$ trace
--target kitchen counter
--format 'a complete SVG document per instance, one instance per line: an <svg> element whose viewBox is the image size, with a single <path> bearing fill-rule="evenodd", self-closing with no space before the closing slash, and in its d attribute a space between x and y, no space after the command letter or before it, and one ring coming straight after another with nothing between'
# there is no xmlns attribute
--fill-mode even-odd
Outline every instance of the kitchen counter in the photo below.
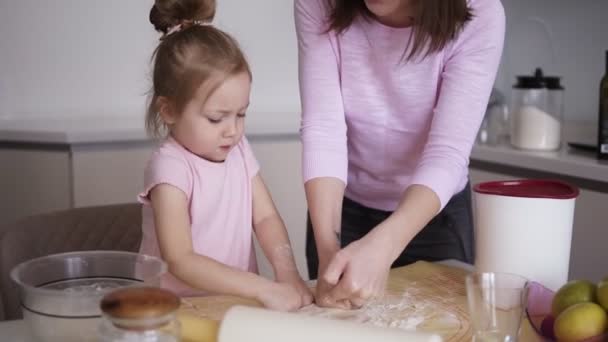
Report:
<svg viewBox="0 0 608 342"><path fill-rule="evenodd" d="M54 116L50 119L30 117L21 119L17 119L5 117L0 117L0 144L41 144L58 145L98 144L122 142L144 142L150 140L145 131L143 117L131 115L121 116L114 114L110 114L102 117L90 115L83 116L73 115L61 117ZM299 114L294 112L286 113L277 113L266 112L262 113L247 113L248 117L253 118L246 121L246 135L255 137L266 136L292 136L296 139L299 128ZM260 120L261 116L273 117Z"/></svg>
<svg viewBox="0 0 608 342"><path fill-rule="evenodd" d="M573 142L591 145L596 144L597 134L597 127L595 123L583 122L568 122L564 127L562 141L562 148L556 151L536 151L516 149L507 143L493 146L489 145L475 145L472 151L470 165L472 169L478 169L487 171L512 175L523 178L557 178L571 182L585 188L608 193L608 161L599 161L594 152L569 147L568 142Z"/></svg>
<svg viewBox="0 0 608 342"><path fill-rule="evenodd" d="M149 140L144 129L144 119L136 117L123 118L116 116L102 117L86 117L78 118L73 117L46 119L41 118L9 119L0 119L0 143L61 144L98 143L121 141L144 141Z"/></svg>
<svg viewBox="0 0 608 342"><path fill-rule="evenodd" d="M527 151L516 149L506 144L498 146L476 145L473 149L471 156L471 166L476 167L483 165L493 165L503 170L509 168L535 171L557 176L562 177L569 177L587 181L608 184L608 162L597 160L594 152L583 151L566 146L557 151Z"/></svg>
<svg viewBox="0 0 608 342"><path fill-rule="evenodd" d="M39 145L37 146L60 145L72 147L122 143L146 143L151 140L145 133L143 117L133 116L120 117L115 114L109 114L104 117L90 115L79 118L75 115L48 119L41 118L9 119L0 117L0 146ZM471 162L472 167L503 169L507 168L540 172L557 176L575 178L579 184L581 179L586 182L605 184L608 190L608 163L598 161L595 157L594 153L572 149L566 145L558 151L543 152L518 150L505 144L500 146L477 145L472 149ZM247 121L246 134L251 139L286 138L292 140L298 139L299 115L295 112L288 113L249 113L248 117L255 118ZM585 123L568 123L565 130L564 141L585 141L594 136L593 126ZM258 120L263 116L273 116L270 120Z"/></svg>

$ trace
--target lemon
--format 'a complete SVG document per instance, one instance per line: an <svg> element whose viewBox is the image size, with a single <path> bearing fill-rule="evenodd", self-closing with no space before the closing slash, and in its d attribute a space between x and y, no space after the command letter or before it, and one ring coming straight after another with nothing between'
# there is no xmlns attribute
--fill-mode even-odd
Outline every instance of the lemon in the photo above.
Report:
<svg viewBox="0 0 608 342"><path fill-rule="evenodd" d="M179 313L178 318L181 325L181 342L216 342L219 326L219 322L212 320L201 318L192 314L186 313Z"/></svg>
<svg viewBox="0 0 608 342"><path fill-rule="evenodd" d="M594 302L596 299L596 285L586 280L573 280L562 286L555 295L552 302L552 315L557 318L560 313L569 307L575 304L587 302Z"/></svg>
<svg viewBox="0 0 608 342"><path fill-rule="evenodd" d="M573 305L564 310L556 319L554 325L554 332L558 341L580 341L600 335L605 332L608 322L608 318L606 313L602 307L595 303L587 302Z"/></svg>
<svg viewBox="0 0 608 342"><path fill-rule="evenodd" d="M597 288L597 302L606 310L608 310L608 278L604 279L598 283Z"/></svg>

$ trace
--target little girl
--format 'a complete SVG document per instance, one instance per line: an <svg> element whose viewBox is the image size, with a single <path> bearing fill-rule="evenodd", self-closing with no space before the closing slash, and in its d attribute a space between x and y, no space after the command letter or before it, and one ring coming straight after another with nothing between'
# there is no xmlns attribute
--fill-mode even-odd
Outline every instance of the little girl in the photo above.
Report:
<svg viewBox="0 0 608 342"><path fill-rule="evenodd" d="M202 295L211 293L233 295L255 299L271 309L290 311L311 303L312 295L297 271L285 226L258 171L259 167L247 140L243 135L245 113L249 104L251 77L250 68L236 41L232 37L210 24L215 12L215 0L156 0L150 14L150 21L163 35L154 55L153 88L146 120L147 129L153 136L165 138L160 147L152 156L145 173L145 191L138 196L143 205L143 238L140 253L161 256L168 263L169 273L162 280L162 285L183 296ZM277 283L259 276L252 241L252 229L273 267Z"/></svg>

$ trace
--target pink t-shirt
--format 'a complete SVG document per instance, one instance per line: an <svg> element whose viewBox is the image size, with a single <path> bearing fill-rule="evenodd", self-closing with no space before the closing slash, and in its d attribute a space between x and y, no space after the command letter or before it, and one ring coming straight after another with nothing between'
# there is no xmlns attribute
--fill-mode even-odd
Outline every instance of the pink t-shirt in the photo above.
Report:
<svg viewBox="0 0 608 342"><path fill-rule="evenodd" d="M156 235L152 208L149 199L149 191L158 184L167 184L177 187L187 195L191 225L192 246L195 252L242 271L258 272L252 241L252 179L260 169L247 140L244 136L237 146L231 150L223 163L217 163L206 160L190 152L169 136L153 154L145 171L144 190L139 196L139 200L143 205L143 238L139 253L156 256L161 256ZM203 291L193 289L168 273L161 281L161 286L169 289L182 296L205 295Z"/></svg>
<svg viewBox="0 0 608 342"><path fill-rule="evenodd" d="M375 20L357 17L349 28L341 34L326 31L329 12L329 0L295 0L295 18L299 47L299 74L302 109L301 134L303 146L303 176L305 181L318 177L335 177L346 183L346 196L366 206L390 211L395 210L406 188L414 183L424 185L435 191L443 207L453 195L464 188L468 179L468 162L473 143L484 115L501 57L505 31L505 14L500 0L468 0L474 16L457 37L442 50L422 60L403 61L406 46L413 33L412 28L395 28L386 26Z"/></svg>

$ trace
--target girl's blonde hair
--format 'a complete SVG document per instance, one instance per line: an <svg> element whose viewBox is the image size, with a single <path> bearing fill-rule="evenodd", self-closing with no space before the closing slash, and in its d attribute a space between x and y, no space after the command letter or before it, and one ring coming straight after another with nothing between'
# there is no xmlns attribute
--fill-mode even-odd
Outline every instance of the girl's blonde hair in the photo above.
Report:
<svg viewBox="0 0 608 342"><path fill-rule="evenodd" d="M156 0L150 12L150 21L163 36L153 55L153 68L152 77L153 81L146 118L146 130L152 137L163 137L167 132L167 128L159 112L158 97L166 97L175 111L179 113L194 96L196 92L203 84L207 84L208 97L226 78L245 71L251 76L250 67L236 40L226 33L211 25L200 25L195 23L202 22L210 23L214 17L216 5L215 0ZM173 30L177 25L181 25L181 29Z"/></svg>

